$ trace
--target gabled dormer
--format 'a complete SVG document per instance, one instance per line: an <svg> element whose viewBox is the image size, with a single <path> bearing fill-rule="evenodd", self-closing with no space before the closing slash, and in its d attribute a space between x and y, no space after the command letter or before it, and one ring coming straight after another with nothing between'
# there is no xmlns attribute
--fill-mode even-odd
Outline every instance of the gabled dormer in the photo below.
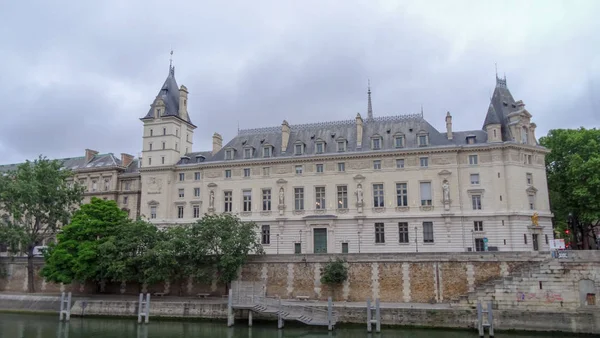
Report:
<svg viewBox="0 0 600 338"><path fill-rule="evenodd" d="M326 141L320 138L317 138L315 141L315 154L321 154L326 152L326 148L327 144Z"/></svg>

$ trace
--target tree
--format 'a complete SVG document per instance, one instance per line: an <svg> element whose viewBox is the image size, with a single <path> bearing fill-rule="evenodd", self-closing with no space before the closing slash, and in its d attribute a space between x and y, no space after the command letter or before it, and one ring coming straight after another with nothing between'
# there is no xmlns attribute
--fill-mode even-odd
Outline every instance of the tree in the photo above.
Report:
<svg viewBox="0 0 600 338"><path fill-rule="evenodd" d="M25 248L28 260L28 292L35 292L34 281L33 250L35 246L52 237L60 226L68 223L73 212L82 200L83 188L76 184L70 185L66 181L73 175L70 171L63 168L61 162L40 156L33 162L27 161L5 175L0 176L0 209L8 215L14 231L19 233L15 238L19 238L21 248Z"/></svg>
<svg viewBox="0 0 600 338"><path fill-rule="evenodd" d="M210 267L215 267L219 281L225 284L227 288L233 280L237 278L237 274L239 269L247 260L248 255L252 253L257 254L264 254L257 231L258 226L253 222L243 222L236 216L229 214L222 214L218 215L206 215L201 219L191 226L191 234L204 248L206 256L205 262L209 264L205 271L210 271Z"/></svg>
<svg viewBox="0 0 600 338"><path fill-rule="evenodd" d="M107 269L106 258L100 255L99 247L107 241L118 229L130 223L127 213L118 208L117 203L111 200L104 200L94 197L89 204L82 205L80 209L74 213L71 223L63 227L57 237L57 243L50 245L49 249L45 254L45 264L41 274L49 281L68 284L75 280L80 282L91 281L102 282L106 279Z"/></svg>
<svg viewBox="0 0 600 338"><path fill-rule="evenodd" d="M563 129L551 130L547 136L540 139L540 143L552 151L546 156L546 165L551 207L558 230L570 228L573 236L575 247L579 249L593 248L600 230L600 130L580 128L576 130L567 130Z"/></svg>

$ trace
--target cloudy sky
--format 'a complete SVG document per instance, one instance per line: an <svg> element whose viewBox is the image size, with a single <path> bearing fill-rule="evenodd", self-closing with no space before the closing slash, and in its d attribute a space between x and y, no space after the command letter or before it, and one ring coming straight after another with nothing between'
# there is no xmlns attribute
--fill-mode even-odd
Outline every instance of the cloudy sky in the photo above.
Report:
<svg viewBox="0 0 600 338"><path fill-rule="evenodd" d="M111 0L95 1L30 0L24 1L0 1L0 97L2 104L0 126L0 163L19 162L43 154L51 158L83 156L85 147L105 152L138 154L141 148L142 118L168 74L169 51L173 47L177 81L190 89L189 111L196 126L194 150L210 149L212 133L219 132L228 140L241 128L278 126L284 118L292 124L353 118L357 112L366 113L366 79L371 78L375 116L416 113L423 104L425 117L440 130L444 129L445 111L453 112L455 130L480 129L495 82L495 62L501 77L505 72L513 96L524 101L538 126L538 138L554 128L596 127L600 126L600 1L590 0L551 1L457 1L323 0L187 1Z"/></svg>

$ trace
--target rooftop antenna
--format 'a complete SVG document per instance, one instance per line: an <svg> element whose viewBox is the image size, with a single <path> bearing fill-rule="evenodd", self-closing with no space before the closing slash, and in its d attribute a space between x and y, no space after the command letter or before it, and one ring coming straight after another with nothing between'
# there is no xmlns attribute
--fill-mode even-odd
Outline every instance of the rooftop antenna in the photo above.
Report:
<svg viewBox="0 0 600 338"><path fill-rule="evenodd" d="M368 119L371 120L373 119L372 103L371 98L370 79L368 79L368 80L368 112L367 110Z"/></svg>

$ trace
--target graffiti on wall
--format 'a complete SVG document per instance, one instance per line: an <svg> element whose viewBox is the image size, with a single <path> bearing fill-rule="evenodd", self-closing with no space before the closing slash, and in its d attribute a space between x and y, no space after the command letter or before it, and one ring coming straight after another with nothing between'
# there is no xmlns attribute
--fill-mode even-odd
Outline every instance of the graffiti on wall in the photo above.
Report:
<svg viewBox="0 0 600 338"><path fill-rule="evenodd" d="M524 302L533 300L544 301L547 303L562 302L564 300L561 294L550 290L545 292L537 293L517 291L517 302Z"/></svg>

